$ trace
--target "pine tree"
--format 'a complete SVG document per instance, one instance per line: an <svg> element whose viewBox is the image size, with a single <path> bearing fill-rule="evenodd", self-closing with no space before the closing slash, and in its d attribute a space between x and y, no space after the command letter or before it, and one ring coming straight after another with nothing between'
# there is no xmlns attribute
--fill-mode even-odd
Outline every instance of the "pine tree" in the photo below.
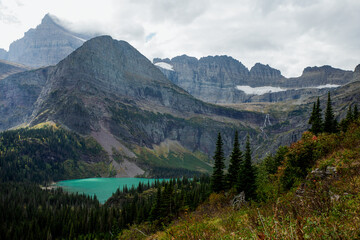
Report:
<svg viewBox="0 0 360 240"><path fill-rule="evenodd" d="M349 121L353 121L354 119L353 113L351 105L350 105L346 116L346 120Z"/></svg>
<svg viewBox="0 0 360 240"><path fill-rule="evenodd" d="M359 113L357 105L354 106L353 116L354 120L357 120L359 117Z"/></svg>
<svg viewBox="0 0 360 240"><path fill-rule="evenodd" d="M238 185L238 191L240 192L244 191L245 193L245 197L247 200L251 199L255 199L255 193L256 189L255 180L256 176L254 167L252 166L251 159L251 155L250 138L248 134L247 138L245 150L245 158L243 164L240 165L240 168L238 182L237 187Z"/></svg>
<svg viewBox="0 0 360 240"><path fill-rule="evenodd" d="M222 147L223 145L220 132L218 135L216 146L216 149L214 157L214 162L213 172L212 176L211 181L212 190L215 192L220 192L224 190L225 189L224 184L224 176L223 169L225 168L224 159L224 155Z"/></svg>
<svg viewBox="0 0 360 240"><path fill-rule="evenodd" d="M337 122L334 116L333 109L332 111L331 101L330 92L328 92L328 98L327 105L325 113L324 128L324 132L329 133L333 133L337 132Z"/></svg>
<svg viewBox="0 0 360 240"><path fill-rule="evenodd" d="M310 129L309 130L313 133L317 135L318 134L322 132L323 126L321 114L320 101L318 97L316 105L314 102L313 111L311 115L308 123L312 125Z"/></svg>
<svg viewBox="0 0 360 240"><path fill-rule="evenodd" d="M314 101L313 108L311 115L309 119L308 124L312 124L315 118L316 112L316 104Z"/></svg>
<svg viewBox="0 0 360 240"><path fill-rule="evenodd" d="M238 131L235 131L234 141L233 150L230 157L230 162L228 170L227 179L227 189L231 189L231 188L235 187L236 184L238 180L239 175L239 171L242 160L242 153L240 149L238 138Z"/></svg>
<svg viewBox="0 0 360 240"><path fill-rule="evenodd" d="M159 184L157 188L157 191L156 200L150 212L149 220L152 221L153 221L162 217L161 214L162 198L161 189L161 185Z"/></svg>

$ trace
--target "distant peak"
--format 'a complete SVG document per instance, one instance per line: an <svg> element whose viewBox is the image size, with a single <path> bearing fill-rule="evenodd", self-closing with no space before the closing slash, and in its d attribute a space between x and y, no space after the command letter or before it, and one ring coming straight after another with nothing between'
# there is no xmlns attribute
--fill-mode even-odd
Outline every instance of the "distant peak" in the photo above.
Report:
<svg viewBox="0 0 360 240"><path fill-rule="evenodd" d="M356 66L354 72L359 73L360 73L360 64Z"/></svg>
<svg viewBox="0 0 360 240"><path fill-rule="evenodd" d="M43 24L47 24L51 23L52 24L56 24L56 22L58 19L54 16L49 13L47 13L43 18L41 23Z"/></svg>
<svg viewBox="0 0 360 240"><path fill-rule="evenodd" d="M334 68L332 68L332 67L328 65L323 65L325 66L319 66L321 67L316 66L312 67L306 67L303 71L303 73L310 72L316 72L330 70L334 70Z"/></svg>

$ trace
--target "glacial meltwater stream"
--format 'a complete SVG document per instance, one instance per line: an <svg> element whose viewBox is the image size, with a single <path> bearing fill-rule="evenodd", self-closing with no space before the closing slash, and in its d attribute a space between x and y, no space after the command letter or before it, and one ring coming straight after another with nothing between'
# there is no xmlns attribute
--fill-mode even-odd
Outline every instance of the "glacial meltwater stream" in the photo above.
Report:
<svg viewBox="0 0 360 240"><path fill-rule="evenodd" d="M80 194L84 193L84 194L92 196L96 195L96 196L100 203L105 203L108 198L120 187L120 191L126 184L129 189L133 184L136 188L140 182L147 184L148 182L151 184L157 179L137 178L87 178L89 179L84 179L66 180L58 182L54 185L57 186L62 187L65 191L69 192L74 193L78 192ZM158 179L161 181L164 179Z"/></svg>

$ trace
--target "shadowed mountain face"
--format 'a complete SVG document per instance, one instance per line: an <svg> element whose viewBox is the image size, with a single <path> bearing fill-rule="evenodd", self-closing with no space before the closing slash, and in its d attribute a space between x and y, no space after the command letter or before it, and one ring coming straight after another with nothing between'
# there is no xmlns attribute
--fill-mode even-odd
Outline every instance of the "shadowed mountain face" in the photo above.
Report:
<svg viewBox="0 0 360 240"><path fill-rule="evenodd" d="M21 72L28 70L29 70L29 68L25 66L18 64L13 63L1 60L0 61L0 80L5 78L13 74Z"/></svg>
<svg viewBox="0 0 360 240"><path fill-rule="evenodd" d="M255 135L265 118L263 114L241 111L208 104L196 99L170 81L148 60L127 42L114 40L107 36L102 36L90 40L55 66L12 75L0 82L0 89L4 89L9 94L0 97L2 104L0 111L0 128L5 129L25 122L31 125L52 121L81 134L93 136L113 158L113 164L119 176L135 176L155 167L174 167L200 171L209 171L212 167L206 162L213 153L218 132L222 132L225 142L224 148L228 153L231 148L234 129L240 130L240 136L244 138L247 133Z"/></svg>
<svg viewBox="0 0 360 240"><path fill-rule="evenodd" d="M47 14L42 20L41 24L34 29L31 29L25 33L24 37L13 42L10 46L8 54L4 51L0 52L0 58L9 61L23 64L27 66L38 67L52 65L56 64L80 46L91 37L71 32L58 24L56 18Z"/></svg>
<svg viewBox="0 0 360 240"><path fill-rule="evenodd" d="M258 63L253 66L250 71L240 62L230 57L226 56L205 57L198 60L195 58L184 55L170 59L154 59L153 63L158 66L163 73L173 82L187 91L194 96L204 101L212 103L229 103L252 102L274 102L297 99L304 99L327 92L330 88L318 88L328 84L333 85L343 85L354 80L354 73L351 71L345 71L340 69L336 69L329 66L306 68L300 77L288 79L282 76L280 71L269 66ZM242 86L253 91L248 92L236 86ZM272 89L268 87L275 87L278 89ZM264 92L265 93L256 93L256 91ZM264 88L259 90L260 86Z"/></svg>

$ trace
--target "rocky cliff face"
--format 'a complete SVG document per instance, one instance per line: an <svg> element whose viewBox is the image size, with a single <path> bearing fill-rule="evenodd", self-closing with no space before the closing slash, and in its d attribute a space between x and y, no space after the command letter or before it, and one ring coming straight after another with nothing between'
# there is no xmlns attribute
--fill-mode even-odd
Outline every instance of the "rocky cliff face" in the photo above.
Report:
<svg viewBox="0 0 360 240"><path fill-rule="evenodd" d="M226 153L230 152L234 129L240 129L240 134L243 138L248 132L252 135L256 134L258 126L262 124L265 115L246 111L239 111L205 103L198 100L168 80L152 63L126 42L114 40L110 37L104 36L91 39L55 66L14 75L2 81L0 87L9 93L0 100L4 103L1 111L9 117L0 119L2 130L11 127L11 123L16 124L24 122L34 125L48 121L52 121L79 133L95 137L103 146L111 156L116 152L121 156L122 162L113 162L114 166L118 171L119 176L133 176L160 164L170 167L178 165L192 170L207 171L211 168L209 164L203 161L213 154L217 133L222 132L225 142L224 146ZM164 154L173 156L173 162L159 164L157 158ZM150 157L151 149L160 149L161 153L153 153L155 157ZM183 165L192 158L193 164ZM31 91L27 92L31 83L34 83Z"/></svg>
<svg viewBox="0 0 360 240"><path fill-rule="evenodd" d="M57 63L83 44L85 41L89 39L89 36L81 35L70 31L61 26L56 18L56 17L47 14L42 20L41 24L34 29L31 29L25 33L24 37L12 43L7 54L5 59L9 61L23 64L27 66L38 67L57 64Z"/></svg>
<svg viewBox="0 0 360 240"><path fill-rule="evenodd" d="M162 72L173 82L186 90L192 95L204 101L214 103L231 103L244 101L247 97L241 92L236 89L236 85L246 85L254 87L261 86L266 86L271 83L279 84L283 78L279 70L274 69L267 65L257 64L249 71L242 63L230 57L226 56L205 57L198 60L195 58L184 55L170 59L154 59L154 64L158 64L162 62L166 63L173 67L173 70L166 69L158 65Z"/></svg>
<svg viewBox="0 0 360 240"><path fill-rule="evenodd" d="M47 77L48 69L40 69L33 71L27 71L15 74L12 75L0 81L0 131L8 129L15 126L20 125L26 122L31 115L34 109L34 105L42 89L46 82Z"/></svg>
<svg viewBox="0 0 360 240"><path fill-rule="evenodd" d="M0 59L2 60L6 60L7 59L7 55L8 55L7 51L3 49L0 49Z"/></svg>
<svg viewBox="0 0 360 240"><path fill-rule="evenodd" d="M158 66L163 73L173 82L187 91L194 96L204 101L214 103L233 103L263 101L281 101L295 99L301 99L313 96L311 93L320 95L323 90L316 90L316 87L323 85L343 85L354 80L353 72L333 68L329 66L306 68L300 77L288 79L282 76L280 71L269 66L258 63L253 66L250 71L242 64L238 61L230 57L224 56L207 57L199 59L183 55L172 59L154 59L154 64ZM244 92L235 88L238 86L247 86L255 88L268 86L273 87L281 87L284 91L277 93L265 93L260 96ZM165 67L160 63L166 63L170 67ZM312 87L312 90L307 89Z"/></svg>
<svg viewBox="0 0 360 240"><path fill-rule="evenodd" d="M259 86L275 86L280 85L282 80L286 79L282 76L280 71L276 69L272 68L268 65L264 65L260 63L256 63L251 69L249 73L250 77L249 77L254 83L248 85L256 87Z"/></svg>
<svg viewBox="0 0 360 240"><path fill-rule="evenodd" d="M360 81L360 64L358 65L357 65L354 71L353 81Z"/></svg>

